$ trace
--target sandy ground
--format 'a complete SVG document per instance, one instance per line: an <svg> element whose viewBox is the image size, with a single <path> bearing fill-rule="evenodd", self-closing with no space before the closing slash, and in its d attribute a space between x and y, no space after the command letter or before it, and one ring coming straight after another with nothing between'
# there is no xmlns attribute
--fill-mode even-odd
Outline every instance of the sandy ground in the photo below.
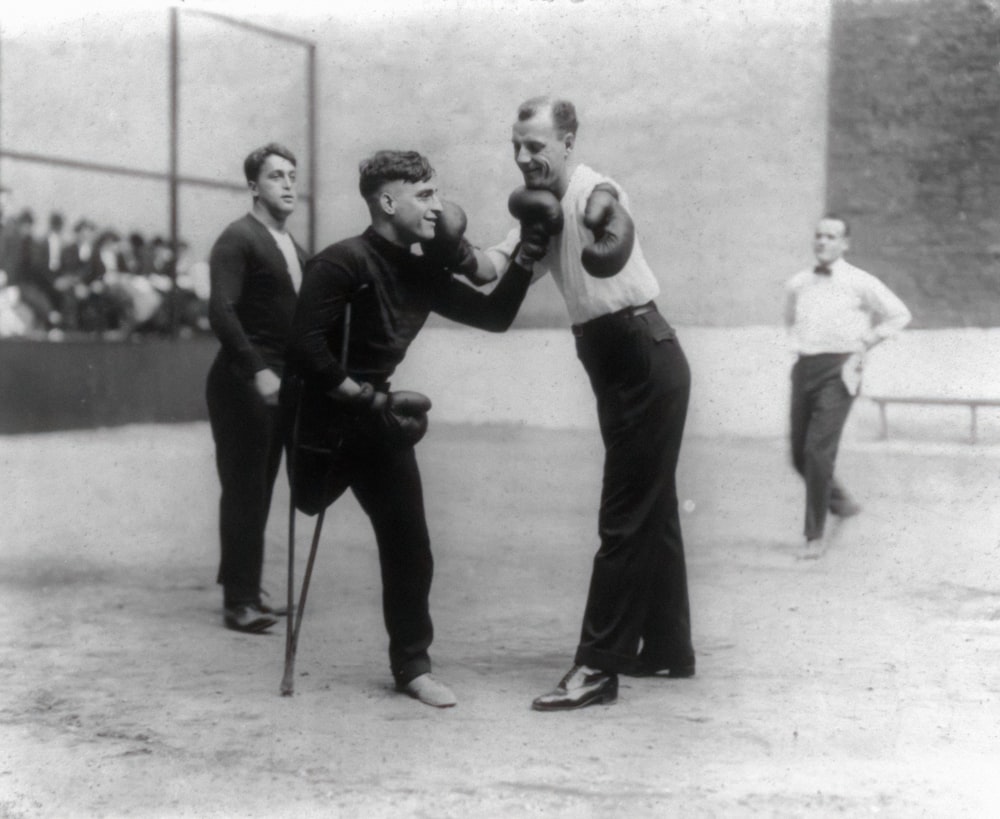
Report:
<svg viewBox="0 0 1000 819"><path fill-rule="evenodd" d="M437 568L433 597L436 671L461 698L454 710L432 710L390 689L375 551L367 523L352 499L330 512L302 637L294 698L279 697L284 635L244 636L221 628L220 593L214 585L216 484L206 423L1 438L3 639L0 643L0 816L441 817L988 816L1000 812L1000 481L1000 451L990 446L853 441L841 453L841 472L865 505L864 515L841 525L822 561L797 561L802 497L780 438L689 438L680 469L699 676L681 681L624 679L618 704L565 714L536 714L527 705L567 670L575 643L594 543L601 447L595 431L437 424L420 448ZM286 494L280 489L270 526L266 578L273 595L284 594Z"/></svg>

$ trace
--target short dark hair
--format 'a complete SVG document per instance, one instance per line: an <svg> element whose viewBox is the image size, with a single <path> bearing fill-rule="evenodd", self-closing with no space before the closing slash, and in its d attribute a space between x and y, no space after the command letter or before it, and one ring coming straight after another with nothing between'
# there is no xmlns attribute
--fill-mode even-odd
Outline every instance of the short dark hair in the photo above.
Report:
<svg viewBox="0 0 1000 819"><path fill-rule="evenodd" d="M362 197L368 200L387 182L401 180L409 183L424 182L430 179L435 173L427 158L415 151L381 150L359 163L359 189Z"/></svg>
<svg viewBox="0 0 1000 819"><path fill-rule="evenodd" d="M64 219L62 214L57 211L50 212L49 223L50 228L60 232L64 228Z"/></svg>
<svg viewBox="0 0 1000 819"><path fill-rule="evenodd" d="M96 226L93 222L86 218L82 218L77 221L73 228L73 232L79 232L85 229L96 231Z"/></svg>
<svg viewBox="0 0 1000 819"><path fill-rule="evenodd" d="M572 102L562 99L554 99L547 95L542 95L527 100L518 107L517 115L519 121L525 121L535 117L542 109L550 108L554 126L560 137L568 133L576 134L578 129L578 121L575 107Z"/></svg>
<svg viewBox="0 0 1000 819"><path fill-rule="evenodd" d="M247 182L255 182L258 178L262 167L269 155L277 155L289 161L293 166L297 166L297 161L294 154L285 146L275 142L271 142L251 152L244 161L244 171Z"/></svg>
<svg viewBox="0 0 1000 819"><path fill-rule="evenodd" d="M822 216L820 221L826 220L839 221L844 227L844 237L846 238L850 236L851 232L851 226L849 222L845 217L833 212L829 212Z"/></svg>

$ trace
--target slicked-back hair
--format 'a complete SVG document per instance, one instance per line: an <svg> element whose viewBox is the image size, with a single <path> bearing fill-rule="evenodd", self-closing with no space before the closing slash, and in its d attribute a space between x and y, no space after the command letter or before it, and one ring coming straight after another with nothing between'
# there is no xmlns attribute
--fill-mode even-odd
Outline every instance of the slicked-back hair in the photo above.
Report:
<svg viewBox="0 0 1000 819"><path fill-rule="evenodd" d="M828 220L840 222L844 227L844 237L847 238L851 236L851 226L847 219L836 213L827 213L822 216L820 221Z"/></svg>
<svg viewBox="0 0 1000 819"><path fill-rule="evenodd" d="M296 156L285 146L275 142L271 142L251 152L244 161L244 171L247 182L257 182L262 166L270 155L277 155L289 161L293 166L297 166Z"/></svg>
<svg viewBox="0 0 1000 819"><path fill-rule="evenodd" d="M572 102L562 99L554 99L546 95L531 98L520 105L517 112L519 122L531 119L546 108L550 108L553 122L557 134L561 137L568 133L576 134L578 129L578 121L575 107Z"/></svg>
<svg viewBox="0 0 1000 819"><path fill-rule="evenodd" d="M359 163L359 189L363 198L370 201L383 185L392 181L403 181L409 183L426 182L436 173L426 157L415 151L381 150Z"/></svg>

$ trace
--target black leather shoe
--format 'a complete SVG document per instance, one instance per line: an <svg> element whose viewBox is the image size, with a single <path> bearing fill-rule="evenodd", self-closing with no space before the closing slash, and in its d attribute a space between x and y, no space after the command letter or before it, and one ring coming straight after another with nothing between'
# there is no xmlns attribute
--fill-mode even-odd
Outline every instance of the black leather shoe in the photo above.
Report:
<svg viewBox="0 0 1000 819"><path fill-rule="evenodd" d="M574 666L563 678L554 690L535 699L532 704L532 709L540 711L569 710L597 704L612 704L617 700L618 686L618 674L592 669L586 666Z"/></svg>
<svg viewBox="0 0 1000 819"><path fill-rule="evenodd" d="M277 618L273 615L263 611L257 606L253 604L225 607L224 622L227 629L250 633L259 633L264 631L277 623Z"/></svg>

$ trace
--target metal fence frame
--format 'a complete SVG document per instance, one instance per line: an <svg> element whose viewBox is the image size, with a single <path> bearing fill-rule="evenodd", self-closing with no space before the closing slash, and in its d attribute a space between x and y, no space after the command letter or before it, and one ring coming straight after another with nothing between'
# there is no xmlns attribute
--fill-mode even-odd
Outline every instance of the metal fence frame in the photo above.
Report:
<svg viewBox="0 0 1000 819"><path fill-rule="evenodd" d="M299 196L308 203L307 248L311 254L315 249L317 187L316 156L317 131L316 116L316 45L314 41L217 13L202 10L170 8L168 22L169 93L168 98L170 136L168 170L163 172L78 160L66 157L6 149L0 143L0 158L79 170L154 180L167 183L169 199L169 241L175 260L177 256L179 215L179 193L182 185L203 187L245 193L245 185L181 174L178 166L180 99L179 76L180 52L180 14L210 19L263 36L297 45L306 49L307 115L308 193ZM175 270L171 269L173 288L171 302L171 337L178 337L178 319ZM0 123L2 119L2 60L0 60ZM2 54L2 30L0 30L0 54Z"/></svg>

